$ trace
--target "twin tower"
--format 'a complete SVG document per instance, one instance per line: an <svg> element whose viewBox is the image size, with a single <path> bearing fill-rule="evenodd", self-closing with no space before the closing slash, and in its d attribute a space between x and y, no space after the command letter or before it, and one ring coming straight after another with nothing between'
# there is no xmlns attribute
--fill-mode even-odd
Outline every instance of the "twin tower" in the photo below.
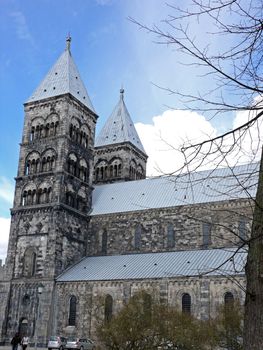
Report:
<svg viewBox="0 0 263 350"><path fill-rule="evenodd" d="M73 263L85 256L89 242L89 214L92 210L92 195L93 185L122 181L127 181L145 178L147 157L124 102L124 90L120 90L120 99L95 141L95 130L97 115L71 55L70 46L71 39L68 38L65 50L29 99L25 104L25 117L16 183L14 205L11 211L12 218L6 266L6 289L7 295L6 308L1 311L2 335L7 338L12 336L14 331L20 329L26 321L17 315L34 315L38 299L37 290L41 281L45 288L45 305L52 305L52 297L55 277ZM34 328L34 319L30 329Z"/></svg>

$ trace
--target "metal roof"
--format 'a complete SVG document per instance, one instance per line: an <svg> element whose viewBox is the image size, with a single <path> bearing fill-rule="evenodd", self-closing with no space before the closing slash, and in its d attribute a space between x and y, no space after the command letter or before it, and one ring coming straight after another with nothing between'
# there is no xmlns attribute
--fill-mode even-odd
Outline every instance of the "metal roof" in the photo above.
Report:
<svg viewBox="0 0 263 350"><path fill-rule="evenodd" d="M242 251L236 252L236 248L230 249L216 249L188 251L181 251L157 253L137 254L106 256L87 257L83 259L78 263L61 274L56 280L60 282L77 281L99 281L122 280L165 278L187 277L205 275L215 276L238 275L243 275L246 258L246 252Z"/></svg>
<svg viewBox="0 0 263 350"><path fill-rule="evenodd" d="M258 172L258 163L253 163L229 168L224 168L190 173L177 176L167 176L156 178L151 178L142 180L100 185L94 186L92 205L91 216L97 215L144 210L149 209L173 207L178 206L238 199L254 197L256 192Z"/></svg>
<svg viewBox="0 0 263 350"><path fill-rule="evenodd" d="M73 60L70 50L70 37L66 40L68 44L66 49L61 55L34 92L30 97L27 102L32 102L56 96L64 94L69 93L95 113L95 111L84 84L81 79L80 75L76 66Z"/></svg>
<svg viewBox="0 0 263 350"><path fill-rule="evenodd" d="M120 91L120 98L118 103L110 116L107 120L104 126L99 134L96 138L95 143L95 147L97 147L115 144L126 142L130 142L145 154L146 154L142 144L135 128L124 101L124 96L123 98L124 91L122 88Z"/></svg>

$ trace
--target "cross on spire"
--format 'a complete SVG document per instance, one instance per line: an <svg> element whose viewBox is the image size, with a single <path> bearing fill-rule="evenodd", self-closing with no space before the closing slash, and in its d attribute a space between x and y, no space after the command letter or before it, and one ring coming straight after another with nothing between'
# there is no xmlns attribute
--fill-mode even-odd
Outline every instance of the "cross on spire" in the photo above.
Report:
<svg viewBox="0 0 263 350"><path fill-rule="evenodd" d="M125 91L123 87L123 85L120 90L120 97L123 101L124 97L124 91Z"/></svg>
<svg viewBox="0 0 263 350"><path fill-rule="evenodd" d="M66 39L66 50L70 51L71 40L72 40L69 32L68 35Z"/></svg>

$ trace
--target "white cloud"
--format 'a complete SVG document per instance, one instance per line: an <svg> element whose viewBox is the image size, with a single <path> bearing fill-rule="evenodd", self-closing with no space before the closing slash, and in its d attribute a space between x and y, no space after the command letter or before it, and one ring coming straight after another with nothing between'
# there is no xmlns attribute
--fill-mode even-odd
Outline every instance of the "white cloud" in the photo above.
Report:
<svg viewBox="0 0 263 350"><path fill-rule="evenodd" d="M4 262L6 256L7 250L8 241L10 226L10 218L6 218L0 217L0 259Z"/></svg>
<svg viewBox="0 0 263 350"><path fill-rule="evenodd" d="M138 123L135 125L140 138L149 157L147 163L147 176L153 176L173 173L183 166L185 160L179 148L184 144L194 144L207 139L214 137L219 133L205 117L195 112L175 110L167 110L161 115L153 117L152 124L148 124ZM198 165L198 170L212 168L219 165L220 166L234 165L259 160L261 155L262 140L263 120L260 119L250 127L246 133L241 132L236 134L234 139L232 135L225 138L223 145L214 143L212 146L212 151L210 156L206 156L209 145L203 147L199 155L192 164L191 168L193 169ZM233 128L236 128L255 116L255 112L242 111L237 113L233 121ZM199 165L202 157L204 161L200 168ZM226 150L227 154L222 153Z"/></svg>
<svg viewBox="0 0 263 350"><path fill-rule="evenodd" d="M180 148L187 140L191 140L193 142L197 142L208 137L216 136L216 131L211 124L201 115L195 112L175 110L167 110L162 115L153 117L152 124L137 123L135 126L140 138L149 157L147 163L147 176L161 175L171 173L177 170L184 162Z"/></svg>
<svg viewBox="0 0 263 350"><path fill-rule="evenodd" d="M5 201L9 204L12 204L14 193L14 187L13 182L10 181L10 180L3 176L0 176L0 199L4 200Z"/></svg>

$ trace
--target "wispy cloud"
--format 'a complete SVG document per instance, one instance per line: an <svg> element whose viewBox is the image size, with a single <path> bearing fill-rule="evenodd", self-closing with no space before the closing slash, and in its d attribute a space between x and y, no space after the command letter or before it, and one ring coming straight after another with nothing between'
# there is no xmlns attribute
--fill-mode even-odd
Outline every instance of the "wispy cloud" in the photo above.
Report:
<svg viewBox="0 0 263 350"><path fill-rule="evenodd" d="M7 177L0 176L0 199L10 204L12 204L13 200L14 190L14 186L13 182L9 179L5 178Z"/></svg>
<svg viewBox="0 0 263 350"><path fill-rule="evenodd" d="M34 42L34 40L32 35L31 34L27 24L26 19L24 15L21 11L14 11L16 12L11 12L10 15L13 19L16 27L16 33L18 38L22 40L26 40L30 42L33 46Z"/></svg>

